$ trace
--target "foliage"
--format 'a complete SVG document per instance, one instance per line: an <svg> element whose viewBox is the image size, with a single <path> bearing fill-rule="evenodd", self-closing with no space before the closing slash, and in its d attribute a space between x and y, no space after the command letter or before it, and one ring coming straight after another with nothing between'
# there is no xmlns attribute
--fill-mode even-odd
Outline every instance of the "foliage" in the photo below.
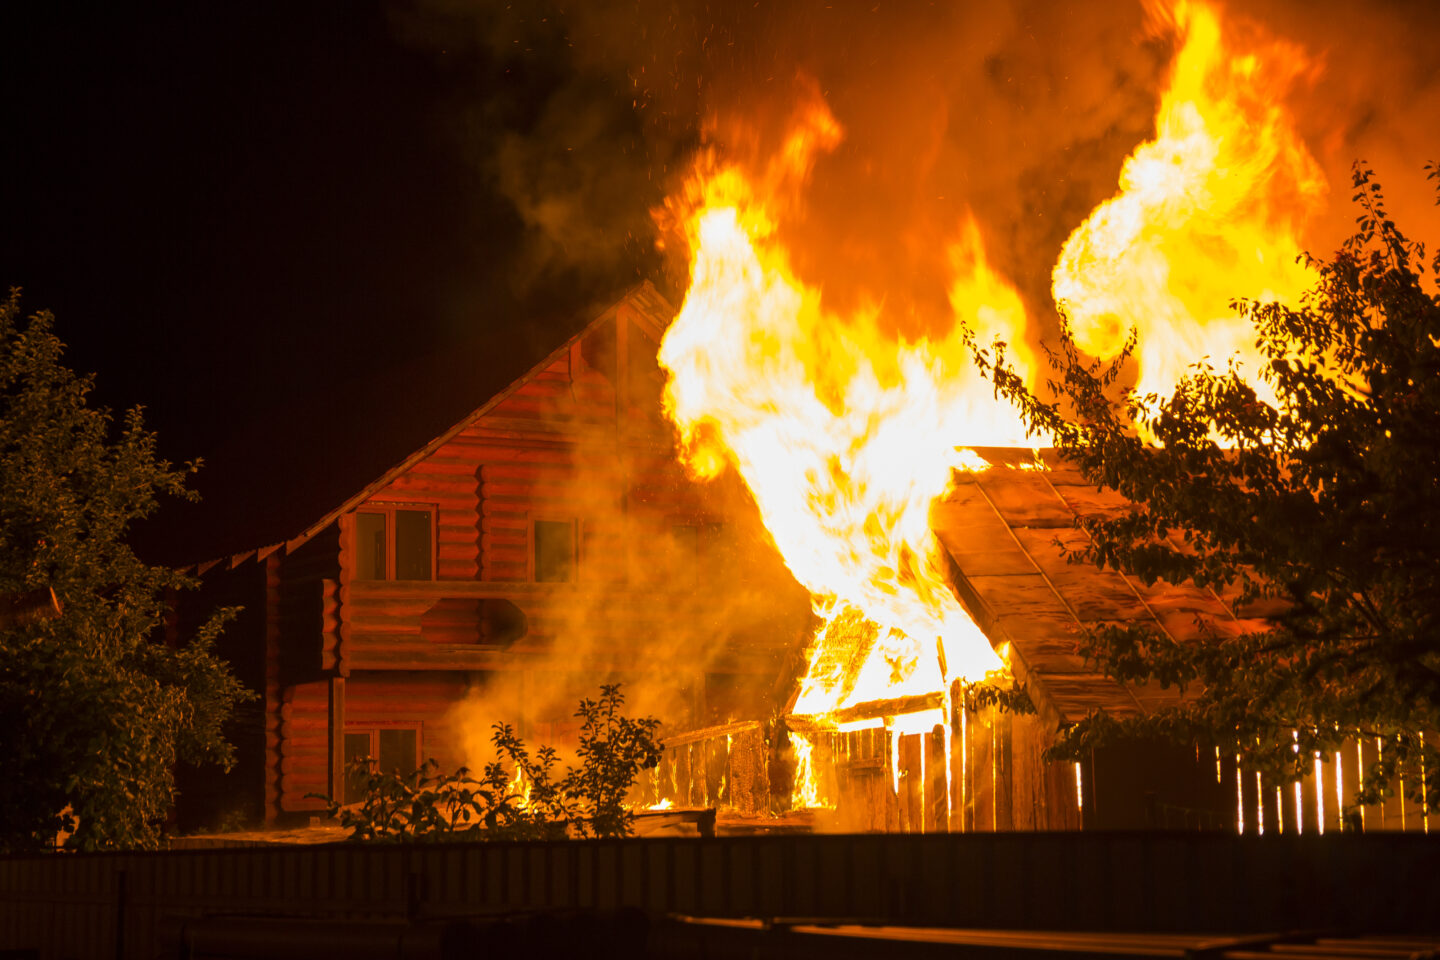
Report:
<svg viewBox="0 0 1440 960"><path fill-rule="evenodd" d="M1022 715L1035 713L1035 708L1025 686L1016 682L1013 678L1003 678L997 681L982 681L963 685L961 693L966 711L977 712L992 708L1005 712Z"/></svg>
<svg viewBox="0 0 1440 960"><path fill-rule="evenodd" d="M623 837L633 832L633 815L624 802L640 770L658 765L661 747L654 736L659 724L655 718L630 719L619 712L624 700L618 684L602 686L599 700L582 699L576 714L583 721L578 752L582 766L568 768L561 779L554 778L559 756L553 747L541 746L533 757L508 723L496 722L491 736L497 755L476 780L464 766L453 773L442 773L432 758L414 773L380 772L369 757L354 764L366 776L365 797L357 807L344 808L332 798L329 810L351 834L351 839L364 841L549 840L568 836Z"/></svg>
<svg viewBox="0 0 1440 960"><path fill-rule="evenodd" d="M176 645L151 640L165 613L165 591L191 586L178 571L143 563L124 542L130 524L155 512L161 497L194 498L185 483L198 464L176 467L156 456L156 437L145 429L139 408L126 413L116 436L110 412L89 405L92 377L78 377L62 364L63 345L53 331L53 316L43 311L21 322L18 290L0 305L0 595L52 588L64 607L58 617L0 628L0 770L0 852L48 847L62 828L70 833L65 846L84 850L157 847L160 825L173 802L175 761L232 763L232 751L220 730L232 707L248 695L212 652L212 644L232 611L220 611L187 643Z"/></svg>
<svg viewBox="0 0 1440 960"><path fill-rule="evenodd" d="M625 798L639 770L657 767L661 757L661 745L654 737L660 722L652 717L631 719L618 712L624 701L618 684L602 686L599 701L583 699L575 715L583 720L578 753L582 766L568 771L561 791L577 799L587 815L575 824L580 836L612 837L629 835L633 828L633 813L624 805Z"/></svg>
<svg viewBox="0 0 1440 960"><path fill-rule="evenodd" d="M1123 495L1134 505L1128 514L1080 518L1089 541L1074 558L1123 572L1145 583L1188 581L1226 595L1244 620L1207 624L1204 642L1181 645L1147 626L1112 626L1090 632L1082 652L1115 678L1184 687L1190 695L1184 705L1139 721L1094 715L1069 728L1056 754L1077 757L1114 736L1161 733L1179 740L1208 740L1240 755L1245 766L1289 780L1304 775L1317 751L1327 758L1356 733L1381 744L1381 759L1366 772L1358 803L1394 792L1401 777L1406 795L1440 807L1440 802L1440 515L1440 299L1434 291L1440 256L1430 260L1387 217L1382 194L1369 171L1357 166L1354 178L1359 229L1329 261L1308 260L1320 279L1298 308L1239 300L1234 305L1253 325L1265 366L1258 372L1277 399L1266 404L1235 370L1196 365L1168 400L1116 390L1130 351L1109 365L1087 361L1066 333L1052 357L1054 402L1039 399L1004 362L1003 348L977 356L993 382L1090 482Z"/></svg>

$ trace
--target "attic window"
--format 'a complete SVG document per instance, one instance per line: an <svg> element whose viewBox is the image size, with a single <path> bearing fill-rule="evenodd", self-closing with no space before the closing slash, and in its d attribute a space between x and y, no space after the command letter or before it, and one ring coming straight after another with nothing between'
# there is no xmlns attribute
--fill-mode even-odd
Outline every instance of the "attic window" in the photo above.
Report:
<svg viewBox="0 0 1440 960"><path fill-rule="evenodd" d="M402 505L370 505L355 514L353 578L357 580L434 580L434 508L426 506Z"/></svg>

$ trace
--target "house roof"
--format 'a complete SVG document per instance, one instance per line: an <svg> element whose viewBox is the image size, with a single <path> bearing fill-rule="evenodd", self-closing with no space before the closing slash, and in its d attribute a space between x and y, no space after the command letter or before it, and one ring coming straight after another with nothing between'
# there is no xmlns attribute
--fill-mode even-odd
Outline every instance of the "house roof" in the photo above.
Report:
<svg viewBox="0 0 1440 960"><path fill-rule="evenodd" d="M594 330L613 321L621 309L627 309L629 318L645 327L657 341L674 313L674 307L646 280L631 289L515 379L423 445L379 473L372 462L365 474L351 467L338 477L332 475L321 478L321 483L309 483L292 468L275 488L281 494L291 485L329 491L329 498L321 500L312 495L303 502L310 504L307 516L297 514L294 508L279 511L279 515L291 519L288 527L267 526L263 517L252 517L257 528L273 532L260 547L254 545L263 538L255 535L244 549L195 564L190 568L200 574L218 566L232 568L251 559L262 559L278 551L293 552L343 514L355 508L500 404L568 352ZM310 468L330 472L331 464L313 463ZM247 504L252 512L264 513L265 505ZM336 480L349 477L348 486L338 488ZM453 378L441 378L442 385Z"/></svg>
<svg viewBox="0 0 1440 960"><path fill-rule="evenodd" d="M1238 634L1259 628L1264 621L1238 616L1228 598L1192 585L1145 584L1117 572L1066 559L1065 552L1083 545L1085 534L1074 525L1082 515L1115 515L1130 510L1130 503L1113 491L1100 491L1051 451L980 448L976 451L993 466L988 470L963 474L932 510L932 526L954 565L952 572L961 600L995 647L1010 643L1012 669L1029 690L1043 719L1054 728L1080 719L1099 707L1116 716L1140 716L1180 701L1178 690L1120 683L1094 671L1078 653L1077 643L1084 629L1108 623L1148 623L1176 643L1194 643L1202 637L1199 617L1218 633Z"/></svg>

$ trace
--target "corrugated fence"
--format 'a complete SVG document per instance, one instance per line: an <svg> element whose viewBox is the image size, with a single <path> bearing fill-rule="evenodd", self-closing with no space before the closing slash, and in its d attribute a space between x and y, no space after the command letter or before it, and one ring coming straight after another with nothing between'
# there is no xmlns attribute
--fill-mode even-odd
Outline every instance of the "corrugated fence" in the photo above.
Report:
<svg viewBox="0 0 1440 960"><path fill-rule="evenodd" d="M348 845L0 859L0 949L34 949L41 958L154 957L157 925L165 917L235 914L319 918L440 918L536 910L641 908L656 916L673 913L714 917L818 918L996 929L1174 931L1348 930L1369 932L1440 929L1440 838L1407 836L1244 837L1210 834L1017 833L982 835L759 836L755 837L389 847Z"/></svg>

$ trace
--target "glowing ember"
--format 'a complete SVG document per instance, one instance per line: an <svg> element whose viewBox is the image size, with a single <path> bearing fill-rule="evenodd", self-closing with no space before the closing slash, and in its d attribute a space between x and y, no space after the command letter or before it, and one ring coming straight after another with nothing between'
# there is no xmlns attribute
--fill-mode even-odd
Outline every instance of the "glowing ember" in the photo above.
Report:
<svg viewBox="0 0 1440 960"><path fill-rule="evenodd" d="M1132 327L1138 332L1139 393L1168 396L1187 367L1207 357L1220 365L1239 352L1249 381L1265 399L1274 399L1254 375L1258 367L1253 330L1229 306L1234 297L1295 303L1316 277L1300 263L1302 226L1322 206L1327 189L1324 177L1282 105L1284 92L1315 67L1297 47L1276 40L1241 54L1228 50L1219 15L1211 6L1179 0L1169 11L1153 11L1158 26L1174 29L1182 42L1157 114L1155 139L1141 144L1122 166L1119 195L1099 205L1066 242L1053 274L1053 295L1068 313L1078 346L1102 359L1119 353Z"/></svg>

